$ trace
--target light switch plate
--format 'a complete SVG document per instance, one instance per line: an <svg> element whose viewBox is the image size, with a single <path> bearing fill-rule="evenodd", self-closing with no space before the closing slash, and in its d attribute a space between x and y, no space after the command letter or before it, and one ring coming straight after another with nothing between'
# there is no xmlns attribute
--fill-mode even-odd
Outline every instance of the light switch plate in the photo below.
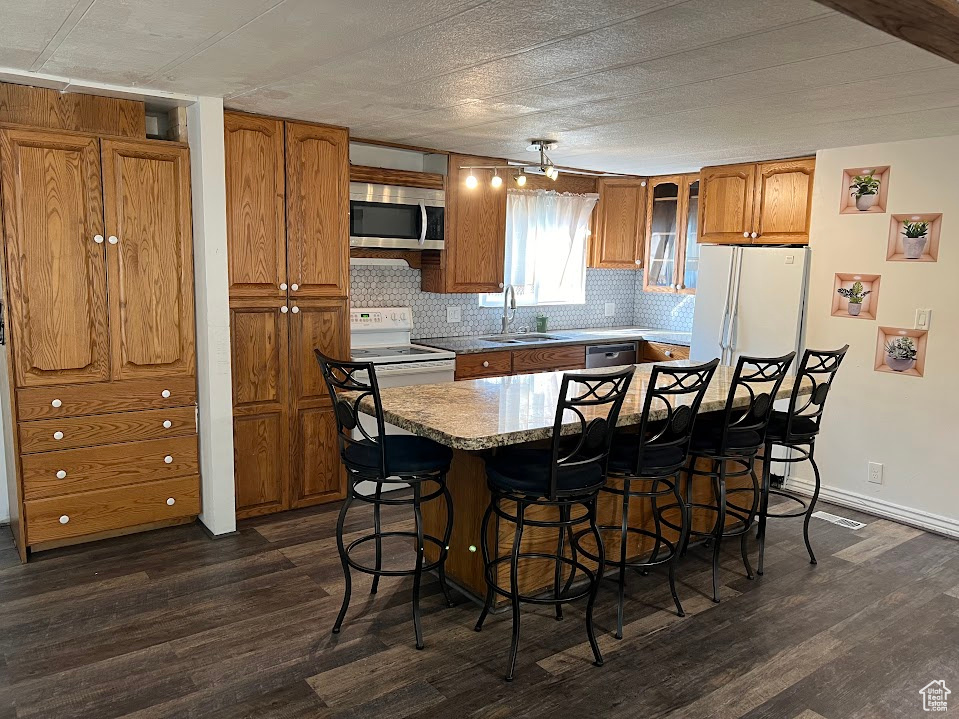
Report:
<svg viewBox="0 0 959 719"><path fill-rule="evenodd" d="M458 323L462 321L461 312L461 307L457 306L448 306L447 309L447 323Z"/></svg>
<svg viewBox="0 0 959 719"><path fill-rule="evenodd" d="M931 309L916 309L915 325L914 329L923 330L928 330L931 323Z"/></svg>
<svg viewBox="0 0 959 719"><path fill-rule="evenodd" d="M611 317L615 315L615 303L611 302L605 302L605 317Z"/></svg>

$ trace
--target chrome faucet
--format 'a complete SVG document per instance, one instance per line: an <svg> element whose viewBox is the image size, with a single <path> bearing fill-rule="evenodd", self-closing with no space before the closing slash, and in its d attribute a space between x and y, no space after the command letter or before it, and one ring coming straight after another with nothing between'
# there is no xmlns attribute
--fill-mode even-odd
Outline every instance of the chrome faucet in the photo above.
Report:
<svg viewBox="0 0 959 719"><path fill-rule="evenodd" d="M515 317L516 307L516 297L514 285L509 284L504 291L504 304L501 330L502 334L506 334ZM512 310L512 314L510 314L509 310Z"/></svg>

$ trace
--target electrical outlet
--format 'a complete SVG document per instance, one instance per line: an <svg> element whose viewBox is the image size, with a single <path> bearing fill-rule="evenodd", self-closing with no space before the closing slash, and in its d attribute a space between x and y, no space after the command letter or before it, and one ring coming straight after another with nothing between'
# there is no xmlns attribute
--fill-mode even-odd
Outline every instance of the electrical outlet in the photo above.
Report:
<svg viewBox="0 0 959 719"><path fill-rule="evenodd" d="M447 323L460 323L462 320L461 311L461 307L457 306L447 306Z"/></svg>
<svg viewBox="0 0 959 719"><path fill-rule="evenodd" d="M868 474L867 478L868 482L881 485L883 482L883 464L874 462L868 462Z"/></svg>
<svg viewBox="0 0 959 719"><path fill-rule="evenodd" d="M615 303L611 302L605 302L605 317L611 317L615 315Z"/></svg>
<svg viewBox="0 0 959 719"><path fill-rule="evenodd" d="M928 330L931 323L931 309L917 309L916 312L915 325L914 329L923 330Z"/></svg>

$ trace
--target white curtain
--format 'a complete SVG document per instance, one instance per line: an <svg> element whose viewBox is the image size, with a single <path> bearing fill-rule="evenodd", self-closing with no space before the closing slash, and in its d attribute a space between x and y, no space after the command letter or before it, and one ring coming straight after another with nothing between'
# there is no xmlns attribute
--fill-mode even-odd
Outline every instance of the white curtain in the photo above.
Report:
<svg viewBox="0 0 959 719"><path fill-rule="evenodd" d="M591 213L598 199L598 194L573 194L542 190L510 190L507 195L507 208L505 282L515 286L518 300L524 304L585 302L585 284L586 244Z"/></svg>

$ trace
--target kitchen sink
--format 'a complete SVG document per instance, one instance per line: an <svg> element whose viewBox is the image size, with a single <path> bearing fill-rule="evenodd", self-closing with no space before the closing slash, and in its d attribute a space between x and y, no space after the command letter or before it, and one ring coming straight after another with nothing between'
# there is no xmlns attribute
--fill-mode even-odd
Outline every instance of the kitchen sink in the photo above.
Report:
<svg viewBox="0 0 959 719"><path fill-rule="evenodd" d="M532 333L517 333L513 334L504 334L479 337L479 339L490 342L505 344L520 344L550 340L556 340L561 338L552 335Z"/></svg>

